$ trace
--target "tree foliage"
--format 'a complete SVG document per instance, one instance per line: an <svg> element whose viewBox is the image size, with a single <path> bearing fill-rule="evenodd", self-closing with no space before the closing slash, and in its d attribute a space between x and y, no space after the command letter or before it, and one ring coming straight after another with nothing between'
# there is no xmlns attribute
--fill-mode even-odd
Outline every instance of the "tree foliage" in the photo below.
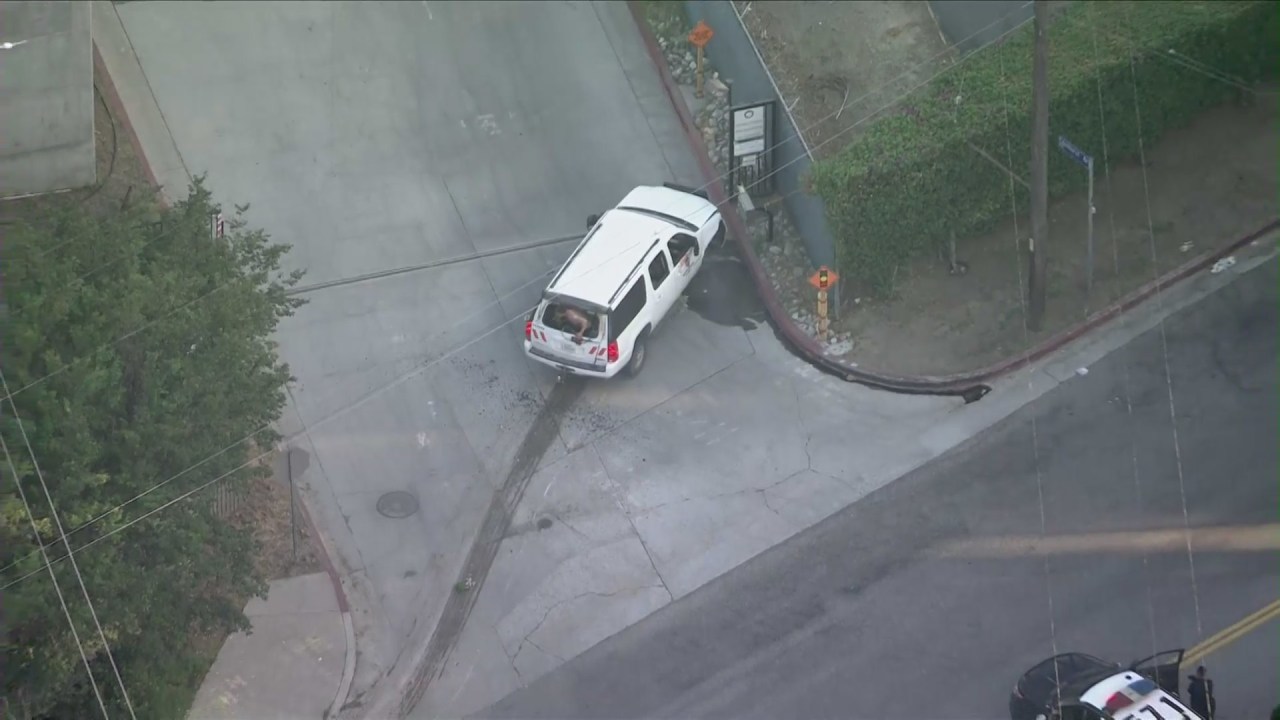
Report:
<svg viewBox="0 0 1280 720"><path fill-rule="evenodd" d="M1 402L0 430L82 644L112 717L124 714L123 700L69 561L41 486L42 477L75 552L81 574L139 718L181 718L209 660L190 649L189 637L246 628L242 599L266 590L253 567L253 540L217 517L207 489L129 526L137 518L226 473L225 483L244 484L258 468L245 466L250 436L262 448L276 441L270 427L283 409L288 372L271 339L278 322L302 304L285 293L302 275L279 270L286 247L246 227L238 207L222 240L211 239L210 219L219 209L198 179L186 200L166 210L141 203L108 217L91 216L78 206L61 208L41 220L6 228L3 250L5 322L0 364L17 410ZM101 715L74 639L32 533L28 512L7 463L0 466L0 556L5 630L3 695L12 716L37 718L89 718ZM189 472L149 493L150 488L195 465Z"/></svg>
<svg viewBox="0 0 1280 720"><path fill-rule="evenodd" d="M918 254L944 247L953 234L961 240L991 230L1010 215L1013 206L1027 208L1029 193L987 158L992 158L1025 179L1030 157L1033 29L1030 24L937 76L840 153L813 166L812 185L825 204L835 234L840 268L881 294L889 293L896 270ZM1280 67L1280 5L1271 1L1224 0L1092 1L1072 4L1058 13L1049 31L1050 137L1064 135L1102 162L1104 151L1112 164L1136 158L1141 140L1149 148L1166 131L1188 124L1195 116L1240 92L1238 86L1275 78ZM1081 189L1088 179L1084 171L1050 147L1050 195L1055 198Z"/></svg>

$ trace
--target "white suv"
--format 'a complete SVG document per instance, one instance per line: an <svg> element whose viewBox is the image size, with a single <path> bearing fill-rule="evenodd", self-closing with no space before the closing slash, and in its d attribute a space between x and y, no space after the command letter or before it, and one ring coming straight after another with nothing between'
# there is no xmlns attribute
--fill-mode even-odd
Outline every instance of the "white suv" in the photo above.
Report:
<svg viewBox="0 0 1280 720"><path fill-rule="evenodd" d="M716 207L700 192L666 183L663 187L645 186L635 188L612 210L588 220L589 231L544 291L542 301L525 322L524 350L528 356L563 373L609 378L624 370L634 377L643 368L649 338L698 272L711 244L724 241L725 227ZM585 316L590 324L581 332L569 321L571 315Z"/></svg>

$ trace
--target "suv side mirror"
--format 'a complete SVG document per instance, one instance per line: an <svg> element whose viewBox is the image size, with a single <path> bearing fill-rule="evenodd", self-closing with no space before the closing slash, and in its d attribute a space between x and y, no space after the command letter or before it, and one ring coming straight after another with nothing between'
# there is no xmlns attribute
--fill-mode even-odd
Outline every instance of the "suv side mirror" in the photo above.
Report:
<svg viewBox="0 0 1280 720"><path fill-rule="evenodd" d="M590 230L597 223L599 219L599 215L592 214L587 217L587 229Z"/></svg>

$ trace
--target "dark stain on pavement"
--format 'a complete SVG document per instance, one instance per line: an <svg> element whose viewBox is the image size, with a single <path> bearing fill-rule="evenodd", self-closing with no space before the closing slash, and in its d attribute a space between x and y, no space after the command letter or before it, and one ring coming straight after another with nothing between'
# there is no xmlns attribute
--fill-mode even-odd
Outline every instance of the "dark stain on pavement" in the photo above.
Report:
<svg viewBox="0 0 1280 720"><path fill-rule="evenodd" d="M464 625L479 595L501 544L509 529L516 509L542 457L558 436L564 416L581 396L587 383L582 379L570 376L554 386L520 445L511 468L501 488L493 497L478 534L468 554L459 582L459 587L468 586L466 591L454 592L447 601L441 618L432 635L424 658L401 699L401 716L407 714L418 702L429 684L443 670L444 664L459 638Z"/></svg>
<svg viewBox="0 0 1280 720"><path fill-rule="evenodd" d="M688 308L707 321L724 326L735 327L752 330L766 320L765 308L759 297L752 277L747 267L737 257L726 250L714 249L708 252L702 267L686 289L685 294Z"/></svg>

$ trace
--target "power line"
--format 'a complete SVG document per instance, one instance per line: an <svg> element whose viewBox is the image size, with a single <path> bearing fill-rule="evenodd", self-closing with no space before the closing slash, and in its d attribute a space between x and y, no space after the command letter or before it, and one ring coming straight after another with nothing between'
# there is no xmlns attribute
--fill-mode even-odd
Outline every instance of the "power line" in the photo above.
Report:
<svg viewBox="0 0 1280 720"><path fill-rule="evenodd" d="M180 311L203 300L240 280L236 278L173 308L163 314L114 340L108 341L84 356L77 358L13 391L12 395L16 395L64 372L74 365L107 348L142 332L159 322ZM833 141L889 108L941 75L962 65L984 48L978 48L966 54L957 62L934 73L924 80L915 84L902 94L871 113L852 123L824 140L813 148L815 150ZM906 77L949 52L945 50L858 97L854 102L860 102L881 89ZM770 177L804 158L799 156L761 176L760 180ZM727 178L729 173L723 173L697 188L698 192L704 191ZM996 44L1028 22L1023 21L1003 33L989 44ZM799 132L806 132L839 113L831 113ZM964 38L962 43L978 35L996 24L998 20ZM783 145L785 141L772 144L771 150ZM1032 3L1028 2L1019 7L1025 7ZM119 258L108 263L117 262Z"/></svg>
<svg viewBox="0 0 1280 720"><path fill-rule="evenodd" d="M62 542L70 555L71 546L61 522L56 506L46 483L22 421L8 389L7 382L2 369L0 369L0 387L4 388L14 419L20 432L38 480L49 507L49 513L54 522ZM124 702L131 718L137 719L124 682L121 676L108 640L105 635L77 563L71 558L72 568L85 600L112 669L121 691ZM10 463L13 464L6 445L5 451Z"/></svg>
<svg viewBox="0 0 1280 720"><path fill-rule="evenodd" d="M11 393L6 389L6 395L12 402L12 397L43 382L48 379L67 370L73 365L84 360L100 351L142 332L173 314L200 301L237 281L232 280L174 308L160 317L146 323L115 340L107 342L88 354L65 364L60 368L26 384L17 390ZM269 425L255 431L248 436L220 450L173 476L153 486L149 489L113 509L103 513L72 531L74 533L97 522L107 515L118 510L127 505L138 500L208 461L213 458L245 442L254 436L268 429ZM823 146L895 104L920 87L932 81L946 71L955 69L975 55L980 50L974 50L967 54L957 63L941 70L928 78L914 85L903 94L878 109L874 112L852 123L838 132L817 145L815 149ZM524 284L515 290L503 296L498 300L508 297L545 277L546 273ZM997 42L1018 29L1028 21L1024 21L1004 32L993 42ZM698 190L705 190L718 181L726 178L728 174L723 174L702 186ZM776 168L764 177L770 177L800 159L799 158ZM398 379L391 384L378 389L364 399L371 397L398 383ZM442 265L462 261L467 258L455 258L437 263ZM295 293L321 288L313 286L308 288L294 289ZM818 121L814 125L822 122L835 115L834 113ZM909 75L911 70L899 76L896 80ZM865 94L859 100L866 98L874 91L870 91ZM976 35L987 28L983 28L969 37ZM338 413L344 412L351 407L346 407ZM592 272L598 268L591 268L587 272ZM16 561L6 568L13 567ZM518 249L530 249L525 246ZM492 307L492 303L484 307ZM11 586L12 582L3 587ZM1031 3L1027 2L1023 7ZM631 248L619 252L625 252ZM494 254L493 250L488 254Z"/></svg>
<svg viewBox="0 0 1280 720"><path fill-rule="evenodd" d="M97 702L104 718L109 719L105 704L82 643L48 556L47 548L42 540L31 508L12 458L2 434L0 432L0 447L3 451L9 468L30 523L33 538L44 560L44 567L48 572L61 608L67 620L74 641L81 657Z"/></svg>
<svg viewBox="0 0 1280 720"><path fill-rule="evenodd" d="M1018 218L1016 177L1008 173L1009 194L1013 224L1014 262L1019 283L1018 294L1020 304L1024 342L1030 342L1029 299L1023 290L1025 286L1021 260L1021 234ZM1042 536L1047 534L1047 515L1045 503L1044 482L1038 447L1038 423L1036 414L1032 413L1029 424L1031 434L1033 463L1040 523ZM1046 552L1043 564L1047 601L1051 657L1058 656L1052 574L1050 556ZM1012 137L1008 93L1009 83L1005 80L1006 76L1003 51L997 54L1001 77L1001 92L1003 115L1006 134L1006 161L1009 166L1013 166ZM1035 19L1038 27L1041 23L1042 4L1037 1ZM1058 663L1053 663L1055 682L1061 684ZM1028 390L1033 390L1034 376L1028 375L1027 382ZM1023 364L1023 368L1030 367L1031 359L1028 354Z"/></svg>
<svg viewBox="0 0 1280 720"><path fill-rule="evenodd" d="M1134 55L1129 52L1129 65L1133 97L1141 174L1143 182L1144 197L1149 243L1155 287L1154 294L1157 302L1162 353L1169 408L1176 469L1179 486L1187 553L1195 614L1197 635L1203 637L1203 629L1194 561L1185 483L1185 478L1178 432L1176 408L1169 357L1167 334L1164 316L1164 298L1154 234L1154 225L1150 200L1150 194L1138 88ZM1131 37L1128 44L1132 50L1133 45Z"/></svg>
<svg viewBox="0 0 1280 720"><path fill-rule="evenodd" d="M177 312L205 299L215 293L237 282L241 278L236 278L173 308L161 316L146 323L114 340L105 343L86 355L68 362L58 369L32 381L10 393L6 386L5 393L12 404L12 397L65 371L74 365L109 347L140 333ZM270 424L255 431L249 435L199 461L191 466L163 481L125 502L101 514L73 530L73 534L97 522L106 516L136 501L175 480L208 461L245 442L262 432L270 428ZM915 84L904 93L875 111L852 123L818 144L814 149L820 148L889 108L916 90L932 81L945 72L953 70L969 60L983 48L979 48L966 54L960 61L939 71L922 81ZM358 281L408 271L403 269L399 271L392 271L372 274L368 277L359 277L345 281L338 281L299 288L292 288L287 292L294 295L304 292L316 290L335 284ZM427 265L422 268L432 267L457 263L472 259L478 259L503 252L503 250L472 254L474 255L448 259ZM924 62L879 86L881 88L900 79L907 77L915 70L935 60L949 51L945 51ZM357 405L386 390L419 371L415 371L409 375L401 377L387 385L377 389L356 403ZM547 272L533 280L522 285L514 291L502 296L497 303L492 303L485 306L485 310L495 304L500 304L501 299L508 297L536 282L547 276ZM544 243L533 243L523 246L517 246L508 250L511 252L530 249L541 245L564 241L566 239L560 238ZM727 173L717 176L696 190L700 191L705 190L715 183L728 177ZM998 42L1028 22L1024 21L1000 34L1000 36L992 43ZM769 177L801 159L797 158L774 169L763 177ZM321 421L322 423L355 407L355 405L349 405ZM838 113L832 113L812 124L807 130L835 116ZM486 336L512 321L507 321L485 333L481 338ZM873 94L876 90L870 90L854 102L859 102ZM966 40L975 36L996 23L992 23L970 35ZM31 575L29 574L7 584L2 587L8 587ZM638 242L630 248L619 252L618 254L627 251L642 243ZM587 269L588 273L595 271L599 266ZM4 569L6 570L16 565L18 561L16 561ZM784 143L776 143L773 147L777 147ZM601 266L609 262L607 260L600 264ZM689 219L693 215L689 215L684 219ZM1022 7L1032 3L1026 2ZM117 262L118 259L109 262ZM114 534L115 530L108 534ZM473 313L472 317L477 313Z"/></svg>
<svg viewBox="0 0 1280 720"><path fill-rule="evenodd" d="M321 420L309 428L306 432L310 432L343 415L361 405L373 397L418 375L439 363L444 361L522 318L530 312L530 308L491 328L484 333L411 371L401 376L391 383L375 390L361 399L346 406ZM191 496L269 455L274 450L267 450L234 468L119 526L72 550L68 544L68 553L50 561L58 562L75 554ZM6 589L37 574L40 570L34 570L1 586L0 590ZM51 562L46 559L46 566ZM188 471L184 470L180 475Z"/></svg>
<svg viewBox="0 0 1280 720"><path fill-rule="evenodd" d="M1120 263L1115 221L1115 203L1110 201L1113 197L1112 177L1106 128L1107 124L1103 94L1103 85L1099 50L1096 5L1090 5L1091 36L1094 53L1094 71L1102 149L1102 164L1106 186L1108 223L1111 239L1113 263L1113 270L1118 277L1120 271ZM1129 440L1131 472L1133 480L1136 512L1141 514L1144 504L1135 430L1136 424L1133 407L1130 364L1122 351L1116 355L1122 368L1126 415L1129 419L1130 436ZM1151 581L1149 554L1145 546L1142 550L1143 577L1146 588L1147 616L1151 639L1153 657L1157 652L1157 635ZM1127 328L1127 313L1119 313L1118 319L1122 329Z"/></svg>
<svg viewBox="0 0 1280 720"><path fill-rule="evenodd" d="M73 535L91 526L165 486L224 453L249 441L258 435L270 429L274 423L267 423L238 440L209 455L166 479L155 484L129 499L101 513L71 530L67 535ZM482 335L410 372L397 378L390 383L374 390L359 400L342 408L319 422L312 429L358 406L440 361L457 353L509 324L513 320L508 320L491 328ZM496 305L500 307L503 301L545 278L555 269L542 274L501 296L437 334L443 335ZM616 257L654 239L646 238L632 244L584 271L584 275L595 272ZM33 552L10 563L0 573L7 571L35 553ZM31 575L30 573L0 587L7 588Z"/></svg>

